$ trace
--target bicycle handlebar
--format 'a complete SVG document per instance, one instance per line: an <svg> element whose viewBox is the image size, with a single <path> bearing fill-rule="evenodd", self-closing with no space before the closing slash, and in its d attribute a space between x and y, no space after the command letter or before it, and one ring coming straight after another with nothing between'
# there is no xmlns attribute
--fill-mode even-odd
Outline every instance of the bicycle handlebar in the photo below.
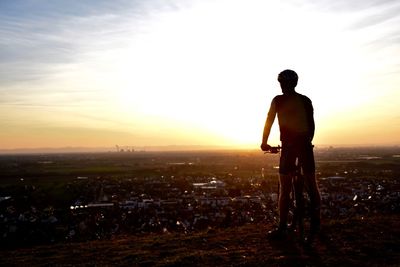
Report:
<svg viewBox="0 0 400 267"><path fill-rule="evenodd" d="M264 151L264 153L268 153L275 154L279 153L282 148L282 147L278 145L279 146L272 146L268 149L270 150Z"/></svg>

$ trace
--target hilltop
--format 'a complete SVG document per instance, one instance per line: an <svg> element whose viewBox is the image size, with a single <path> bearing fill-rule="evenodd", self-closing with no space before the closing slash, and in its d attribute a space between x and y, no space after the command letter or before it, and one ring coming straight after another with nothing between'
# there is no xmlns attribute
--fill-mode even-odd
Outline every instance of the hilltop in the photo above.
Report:
<svg viewBox="0 0 400 267"><path fill-rule="evenodd" d="M273 226L269 224L247 224L236 228L212 229L190 234L175 233L132 235L120 236L106 240L58 244L46 246L38 246L13 250L4 250L0 252L0 265L5 266L173 266L399 266L400 258L400 229L399 225L400 215L384 215L372 217L361 217L348 220L333 220L324 223L324 227L320 237L311 248L303 247L290 238L285 242L273 242L266 240L265 233Z"/></svg>
<svg viewBox="0 0 400 267"><path fill-rule="evenodd" d="M327 149L316 150L317 177L322 197L323 228L320 239L310 248L306 248L290 239L286 242L268 242L266 234L276 219L277 173L278 155L267 155L257 152L184 152L105 153L18 155L0 156L0 266L287 266L399 266L400 258L400 203L399 199L400 153L398 149Z"/></svg>

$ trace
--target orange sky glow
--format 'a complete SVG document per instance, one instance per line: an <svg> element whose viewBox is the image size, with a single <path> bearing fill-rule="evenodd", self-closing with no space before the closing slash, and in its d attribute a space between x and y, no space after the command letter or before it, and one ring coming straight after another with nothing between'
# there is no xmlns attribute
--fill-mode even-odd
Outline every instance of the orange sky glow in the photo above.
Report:
<svg viewBox="0 0 400 267"><path fill-rule="evenodd" d="M113 147L117 144L134 147L157 146L213 146L255 149L259 147L266 115L272 98L281 92L276 77L283 69L292 68L300 75L297 91L310 97L314 106L316 126L315 145L399 145L400 121L400 32L400 3L396 1L356 1L351 5L346 1L307 1L218 0L212 1L180 0L164 2L156 0L127 2L118 0L79 3L43 1L9 1L0 5L0 117L2 124L0 135L0 150L25 148L62 147ZM270 139L271 144L279 144L278 126L274 125Z"/></svg>

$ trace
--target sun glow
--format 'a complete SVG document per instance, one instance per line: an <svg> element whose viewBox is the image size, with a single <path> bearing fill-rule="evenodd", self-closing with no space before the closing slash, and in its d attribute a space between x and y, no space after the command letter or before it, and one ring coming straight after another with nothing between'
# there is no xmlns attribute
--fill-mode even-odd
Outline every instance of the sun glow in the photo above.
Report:
<svg viewBox="0 0 400 267"><path fill-rule="evenodd" d="M254 60L258 51L243 51L246 47L243 40L233 33L225 30L233 27L216 23L220 16L219 10L213 9L211 14L205 14L211 10L205 9L195 9L177 14L171 14L164 16L162 20L155 24L151 32L141 37L140 42L133 43L129 51L129 55L122 64L119 78L122 82L118 92L120 97L120 105L127 112L127 116L138 112L145 116L149 115L178 122L189 128L201 128L217 135L228 139L227 144L233 140L241 142L248 142L254 138L253 130L255 126L260 131L264 114L253 117L260 112L253 109L255 100L259 99L259 91L264 90L257 82L260 78L259 68L260 61ZM206 15L208 19L204 21Z"/></svg>
<svg viewBox="0 0 400 267"><path fill-rule="evenodd" d="M121 60L118 64L115 80L119 81L117 91L119 98L118 105L124 110L127 119L138 112L144 116L152 116L185 126L188 130L201 128L224 139L229 143L239 145L254 145L259 143L266 114L272 97L281 92L275 76L284 68L293 68L299 71L300 77L298 91L310 96L314 101L318 119L324 120L334 105L344 108L354 104L351 92L349 98L344 98L336 92L346 80L346 86L353 88L357 87L357 74L352 71L362 65L360 53L347 48L333 32L340 26L334 18L324 18L308 10L300 13L284 6L262 1L254 1L245 5L241 2L221 2L217 4L204 4L191 9L163 14L147 28L148 32L133 41L121 54ZM344 58L351 59L352 63L338 69ZM278 134L275 130L272 137L273 142L278 142ZM277 10L288 8L283 17ZM336 73L341 79L332 79L332 73ZM324 66L323 70L317 66Z"/></svg>
<svg viewBox="0 0 400 267"><path fill-rule="evenodd" d="M32 146L49 142L52 147L59 140L60 146L91 145L109 146L119 142L137 146L154 145L217 145L258 148L269 105L273 97L281 92L276 77L279 72L288 68L296 70L300 77L297 91L310 97L313 101L317 128L314 143L319 144L351 144L377 142L370 127L388 129L381 134L380 143L396 143L399 130L398 100L400 96L397 89L400 82L398 74L398 46L395 42L379 43L387 36L395 36L394 19L381 21L378 27L370 27L366 15L374 15L375 10L368 9L349 12L334 12L324 9L313 1L273 1L253 0L181 1L177 0L170 6L154 0L142 5L131 7L136 13L88 15L79 18L66 16L64 28L56 33L51 30L46 34L32 32L29 25L27 34L34 50L41 45L48 51L53 51L51 45L54 40L64 45L58 51L70 52L62 58L42 64L43 56L32 66L33 76L23 77L16 83L8 82L9 74L5 71L6 82L0 79L2 98L0 117L6 130L0 134L1 147L17 147L17 139L26 140L30 138ZM279 131L275 122L270 139L271 144L279 143ZM37 134L41 128L44 135L34 134L27 137L25 128ZM30 42L21 44L21 51L27 51ZM15 65L7 65L7 71ZM39 80L35 76L43 72ZM85 142L90 135L96 136ZM381 6L379 11L388 11Z"/></svg>

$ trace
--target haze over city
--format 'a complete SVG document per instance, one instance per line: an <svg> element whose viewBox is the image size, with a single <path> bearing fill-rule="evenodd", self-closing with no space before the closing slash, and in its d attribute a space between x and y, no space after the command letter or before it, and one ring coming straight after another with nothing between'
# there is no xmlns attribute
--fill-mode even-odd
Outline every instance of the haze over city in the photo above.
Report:
<svg viewBox="0 0 400 267"><path fill-rule="evenodd" d="M297 91L310 97L314 106L316 128L315 145L399 145L400 121L400 57L400 2L392 0L380 1L264 1L260 0L210 1L180 0L172 1L73 1L18 0L0 2L0 117L3 125L0 134L0 149L8 149L54 147L112 147L117 144L143 147L147 146L190 145L257 148L261 141L262 130L271 99L281 92L276 78L279 72L288 68L295 70L300 76ZM270 140L270 144L279 144L279 134L275 124Z"/></svg>

